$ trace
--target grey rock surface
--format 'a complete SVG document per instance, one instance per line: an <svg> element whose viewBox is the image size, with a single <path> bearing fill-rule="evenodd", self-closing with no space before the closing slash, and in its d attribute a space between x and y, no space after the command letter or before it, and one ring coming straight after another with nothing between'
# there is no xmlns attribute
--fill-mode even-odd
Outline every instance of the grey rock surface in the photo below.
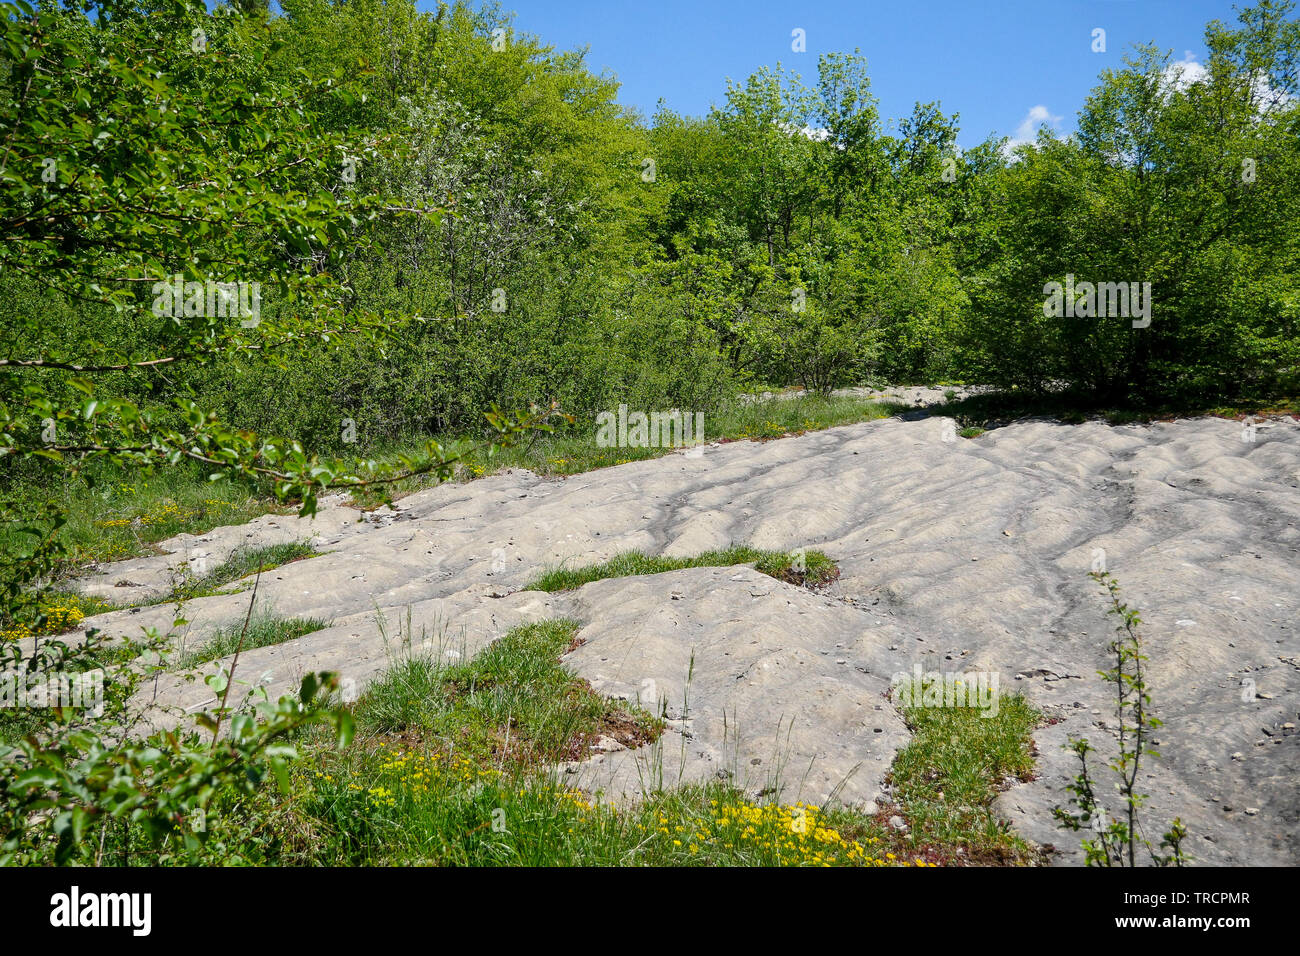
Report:
<svg viewBox="0 0 1300 956"><path fill-rule="evenodd" d="M892 674L923 670L996 674L1003 692L1022 692L1050 720L1036 731L1039 776L1000 794L998 809L1028 839L1058 846L1057 861L1078 863L1077 838L1058 830L1050 814L1077 768L1064 746L1070 736L1087 736L1106 758L1114 746L1114 701L1100 677L1116 621L1088 570L1103 561L1142 616L1155 709L1165 723L1146 779L1153 838L1175 813L1187 823L1196 860L1217 865L1293 864L1300 860L1300 635L1300 426L1287 419L1243 442L1239 423L1210 418L1127 426L1022 421L969 440L954 438L951 419L881 420L762 443L735 442L551 481L522 471L431 489L398 501L395 514L362 515L336 500L324 501L315 522L276 516L162 544L169 554L107 566L80 583L93 593L125 603L165 595L175 566L197 546L215 563L240 544L312 538L328 553L263 574L257 601L281 615L321 617L332 625L292 642L243 654L239 676L287 692L306 670L333 669L357 689L412 647L469 655L519 622L564 615L584 624L568 664L604 693L666 705L671 729L654 748L598 753L572 771L616 799L649 785L722 776L756 792L778 790L783 800L879 800L890 761L909 735L886 694ZM548 566L597 562L629 549L685 556L736 542L774 549L819 548L838 561L843 575L828 591L816 595L740 566L594 582L572 593L551 595L519 590ZM247 610L248 593L194 600L176 637L194 645ZM111 612L84 622L117 636L170 625L176 608L164 605ZM204 684L177 680L150 691L157 705L194 711L210 701Z"/></svg>

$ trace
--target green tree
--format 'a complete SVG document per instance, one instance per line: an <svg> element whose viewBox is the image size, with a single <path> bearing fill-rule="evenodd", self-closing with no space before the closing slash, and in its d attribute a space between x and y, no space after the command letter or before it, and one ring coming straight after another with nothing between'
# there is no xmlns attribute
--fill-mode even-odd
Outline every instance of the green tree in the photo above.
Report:
<svg viewBox="0 0 1300 956"><path fill-rule="evenodd" d="M311 104L334 99L346 107L357 94L338 78L279 80L263 68L272 45L266 18L181 3L146 9L110 0L89 20L74 6L0 3L0 238L0 287L41 291L4 300L6 357L0 360L0 467L6 482L35 475L51 490L72 474L92 475L94 464L113 466L119 476L195 464L211 476L250 480L313 513L317 496L328 488L380 489L414 473L450 474L454 458L437 445L395 467L319 458L296 441L241 429L165 386L170 370L241 354L276 361L350 337L382 339L401 329L403 315L355 310L335 272L346 248L365 247L372 225L403 210L376 190L346 188L347 157L378 157L387 147L357 132L326 128ZM86 833L116 840L125 863L138 840L195 854L203 842L186 817L271 776L284 783L297 729L321 719L332 722L342 743L351 734L347 713L319 706L338 683L333 674L307 675L297 697L229 702L235 663L207 679L222 704L197 718L198 730L138 736L130 693L148 672L91 636L83 645L7 643L0 671L42 681L108 669L104 683L119 692L102 714L57 706L45 727L0 744L0 862L105 862ZM6 623L33 606L61 557L59 503L33 508L5 507L5 519L22 522L28 546L0 563L0 618ZM144 379L148 386L149 403L133 400L127 381ZM139 651L161 651L166 636L154 633ZM509 434L523 427L494 415L493 426ZM57 312L35 307L45 300L62 306ZM63 327L69 314L89 320Z"/></svg>

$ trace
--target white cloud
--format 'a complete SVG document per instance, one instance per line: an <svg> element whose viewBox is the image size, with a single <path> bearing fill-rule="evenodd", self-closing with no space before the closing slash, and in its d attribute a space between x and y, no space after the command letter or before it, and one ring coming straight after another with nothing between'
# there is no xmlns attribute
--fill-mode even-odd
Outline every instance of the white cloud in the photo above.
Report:
<svg viewBox="0 0 1300 956"><path fill-rule="evenodd" d="M1184 92L1195 84L1209 81L1209 74L1207 68L1197 60L1195 54L1186 50L1183 59L1172 63L1164 69L1164 78L1170 89L1179 92ZM1283 91L1274 89L1270 84L1268 76L1262 73L1253 77L1252 90L1259 115L1263 116L1278 108L1284 108L1289 105L1291 97Z"/></svg>
<svg viewBox="0 0 1300 956"><path fill-rule="evenodd" d="M814 141L824 142L831 138L831 131L826 128L815 128L807 125L797 126L781 122L776 125L785 133L792 136L797 134Z"/></svg>
<svg viewBox="0 0 1300 956"><path fill-rule="evenodd" d="M1004 146L1003 151L1009 158L1017 146L1024 144L1032 144L1035 140L1039 129L1045 125L1054 127L1062 120L1063 116L1052 114L1046 105L1039 104L1031 107L1025 117L1018 126L1014 134Z"/></svg>
<svg viewBox="0 0 1300 956"><path fill-rule="evenodd" d="M1196 61L1195 54L1190 51L1185 51L1184 58L1169 65L1164 72L1166 81L1174 90L1183 91L1192 85L1203 81L1207 78L1208 72L1202 64Z"/></svg>

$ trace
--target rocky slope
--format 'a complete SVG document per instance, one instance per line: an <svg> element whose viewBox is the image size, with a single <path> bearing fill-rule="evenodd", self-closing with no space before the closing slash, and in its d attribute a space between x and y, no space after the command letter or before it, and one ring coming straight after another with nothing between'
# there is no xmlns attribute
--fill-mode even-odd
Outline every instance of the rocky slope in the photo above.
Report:
<svg viewBox="0 0 1300 956"><path fill-rule="evenodd" d="M1242 442L1240 423L1209 418L1130 426L1022 421L969 440L954 438L950 419L881 420L768 442L735 442L551 481L520 471L421 492L398 502L396 512L364 516L331 499L313 522L277 516L163 543L172 554L109 565L80 583L89 591L123 603L166 594L170 568L198 554L214 565L237 546L312 537L325 554L263 574L258 600L282 616L321 616L332 626L294 641L242 655L241 678L287 691L307 669L335 669L356 689L412 647L468 655L519 622L563 614L584 624L568 664L606 694L666 702L672 726L655 752L608 752L577 768L576 776L618 798L648 784L722 774L755 791L779 789L783 800L878 800L884 775L908 732L886 695L892 675L913 670L996 674L1003 691L1023 692L1051 720L1035 733L1041 774L1001 795L1000 808L1026 838L1059 846L1058 861L1077 861L1076 840L1056 829L1050 813L1076 768L1063 743L1084 734L1104 751L1113 746L1113 700L1100 677L1115 622L1088 570L1103 560L1144 618L1151 690L1163 726L1147 783L1154 825L1180 813L1191 830L1190 850L1203 864L1293 864L1300 860L1300 714L1300 425L1286 419ZM628 549L687 556L734 543L774 549L819 548L840 563L842 577L818 595L739 566L594 582L572 593L551 595L519 590L549 565L598 562ZM244 617L247 593L192 601L182 636L192 647L216 626ZM175 609L167 605L114 612L86 621L115 635L171 624ZM197 710L212 696L200 682L157 685L157 704Z"/></svg>

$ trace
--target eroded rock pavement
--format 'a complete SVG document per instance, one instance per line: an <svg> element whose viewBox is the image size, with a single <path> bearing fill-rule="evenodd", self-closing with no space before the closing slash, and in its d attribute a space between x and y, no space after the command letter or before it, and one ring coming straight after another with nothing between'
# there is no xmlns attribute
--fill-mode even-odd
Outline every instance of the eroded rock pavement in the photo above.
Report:
<svg viewBox="0 0 1300 956"><path fill-rule="evenodd" d="M243 654L239 676L288 692L308 669L334 669L358 689L412 645L468 655L518 623L565 615L584 624L567 664L605 694L666 703L672 727L654 748L607 753L589 759L570 777L618 799L645 785L724 775L756 792L778 787L782 800L867 802L880 798L884 774L909 733L886 694L892 675L913 670L996 673L1003 692L1021 692L1052 721L1036 730L1039 776L1000 795L999 809L1027 839L1057 845L1059 862L1078 862L1077 838L1057 829L1051 816L1077 766L1063 746L1071 735L1113 748L1114 700L1099 676L1116 621L1088 572L1101 556L1143 618L1160 758L1147 763L1152 836L1176 813L1187 822L1196 861L1217 864L1295 864L1300 857L1300 634L1300 424L1280 419L1243 442L1240 423L1210 418L1144 425L1017 423L968 440L953 437L950 419L879 420L762 443L734 442L555 480L520 471L417 493L372 516L327 499L315 521L276 516L163 543L169 554L106 566L81 582L88 591L125 604L167 594L169 571L197 552L215 565L237 546L309 538L326 554L263 574L258 601L281 616L318 616L332 625L295 641ZM838 562L843 576L819 595L738 566L599 581L567 594L520 590L547 566L599 562L629 549L684 556L734 543L774 549L819 548ZM243 619L246 593L192 601L184 640L199 644L213 627ZM163 605L99 615L85 623L122 636L170 624L175 608ZM212 696L201 681L157 686L158 704L197 710Z"/></svg>

